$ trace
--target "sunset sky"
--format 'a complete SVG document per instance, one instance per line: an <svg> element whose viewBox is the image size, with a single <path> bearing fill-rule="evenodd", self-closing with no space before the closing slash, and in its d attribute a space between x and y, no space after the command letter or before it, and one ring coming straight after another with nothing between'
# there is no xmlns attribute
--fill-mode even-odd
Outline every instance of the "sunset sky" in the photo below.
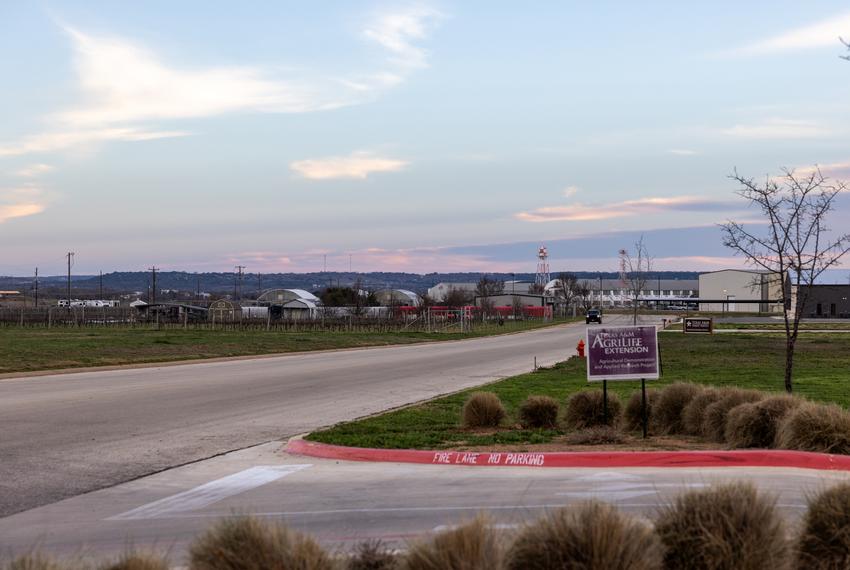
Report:
<svg viewBox="0 0 850 570"><path fill-rule="evenodd" d="M850 64L838 36L850 37L850 7L843 1L781 2L490 2L114 2L1 0L0 9L0 275L61 274L65 251L76 251L76 272L139 270L154 264L164 269L230 271L238 263L251 272L291 272L332 270L387 271L534 271L536 244L548 244L553 270L616 270L616 253L644 234L658 269L709 270L742 264L720 245L717 222L760 219L735 194L732 170L755 177L819 165L828 177L850 180ZM850 200L842 195L832 221L846 230Z"/></svg>

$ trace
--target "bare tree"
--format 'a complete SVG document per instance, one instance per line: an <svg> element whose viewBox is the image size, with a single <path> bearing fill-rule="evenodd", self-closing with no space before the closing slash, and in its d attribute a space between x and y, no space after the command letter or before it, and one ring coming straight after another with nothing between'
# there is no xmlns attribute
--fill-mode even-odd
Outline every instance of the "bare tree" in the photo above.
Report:
<svg viewBox="0 0 850 570"><path fill-rule="evenodd" d="M847 41L840 37L840 41L846 46L849 52L850 50L850 42ZM841 58L850 61L850 55L844 55L842 56L838 56Z"/></svg>
<svg viewBox="0 0 850 570"><path fill-rule="evenodd" d="M850 248L850 234L833 235L826 224L826 217L833 208L835 197L847 188L844 182L829 183L816 167L807 174L797 176L792 170L784 169L780 177L767 177L763 184L735 173L730 177L741 185L737 193L762 212L767 222L766 235L759 236L745 228L741 223L730 221L721 225L724 245L743 255L747 262L778 276L782 281L786 343L785 376L785 390L791 394L794 351L802 313L812 285L825 270L835 265ZM795 303L790 302L796 291Z"/></svg>
<svg viewBox="0 0 850 570"><path fill-rule="evenodd" d="M566 311L575 302L579 288L579 282L577 276L571 273L565 272L559 274L556 279L556 283L553 292L554 296L562 301Z"/></svg>
<svg viewBox="0 0 850 570"><path fill-rule="evenodd" d="M639 306L639 298L641 293L645 288L647 282L653 265L653 260L648 251L644 241L643 234L634 245L634 251L622 250L621 253L625 269L624 280L629 290L632 299L633 311L633 324L637 325L637 318Z"/></svg>
<svg viewBox="0 0 850 570"><path fill-rule="evenodd" d="M444 302L449 308L458 309L469 304L473 298L471 293L460 288L450 287L445 297Z"/></svg>
<svg viewBox="0 0 850 570"><path fill-rule="evenodd" d="M575 293L576 298L578 299L585 313L592 307L592 292L586 281L585 281L578 284L577 285Z"/></svg>
<svg viewBox="0 0 850 570"><path fill-rule="evenodd" d="M501 294L504 290L504 282L486 277L482 276L476 285L476 289L475 293L478 298L482 314L482 319L492 315L494 311L494 302L491 298L495 295Z"/></svg>

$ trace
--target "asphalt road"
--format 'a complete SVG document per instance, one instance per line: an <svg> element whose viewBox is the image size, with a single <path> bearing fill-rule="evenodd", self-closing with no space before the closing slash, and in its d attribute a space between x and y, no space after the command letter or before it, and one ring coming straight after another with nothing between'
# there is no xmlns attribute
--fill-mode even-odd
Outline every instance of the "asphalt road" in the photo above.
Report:
<svg viewBox="0 0 850 570"><path fill-rule="evenodd" d="M62 557L85 552L100 557L118 555L130 545L138 549L152 548L170 552L172 564L185 563L186 546L202 531L218 519L248 513L310 533L332 551L347 551L366 539L377 539L394 548L406 548L409 543L486 512L498 528L508 532L557 508L573 506L591 498L611 502L626 512L652 520L679 493L720 483L746 479L776 499L779 512L792 526L806 510L807 497L837 482L850 480L850 473L776 468L695 468L588 469L515 467L479 467L331 461L283 453L281 443L271 443L208 460L0 519L0 556L31 551L34 546Z"/></svg>
<svg viewBox="0 0 850 570"><path fill-rule="evenodd" d="M536 357L539 365L549 365L567 358L584 332L584 325L567 325L517 334L443 343L295 355L258 359L57 375L0 380L0 517L206 458L297 434L530 370ZM611 317L606 323L627 317Z"/></svg>

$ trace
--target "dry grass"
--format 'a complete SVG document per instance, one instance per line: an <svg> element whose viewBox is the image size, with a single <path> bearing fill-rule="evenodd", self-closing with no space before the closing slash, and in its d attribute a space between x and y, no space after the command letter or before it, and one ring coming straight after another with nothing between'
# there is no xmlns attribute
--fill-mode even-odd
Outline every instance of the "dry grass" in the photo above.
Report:
<svg viewBox="0 0 850 570"><path fill-rule="evenodd" d="M532 395L525 400L520 407L519 411L520 421L524 427L531 428L547 428L551 429L557 427L558 418L560 410L557 400L548 396L538 396Z"/></svg>
<svg viewBox="0 0 850 570"><path fill-rule="evenodd" d="M355 552L348 561L346 565L346 570L396 570L399 566L399 559L395 554L389 551L380 541L371 540L359 544Z"/></svg>
<svg viewBox="0 0 850 570"><path fill-rule="evenodd" d="M805 451L842 454L850 454L850 412L834 404L820 404L806 403L798 407L786 415L779 425L776 441L778 448Z"/></svg>
<svg viewBox="0 0 850 570"><path fill-rule="evenodd" d="M564 442L570 445L606 445L623 443L626 439L624 435L615 428L610 426L596 426L571 432L565 436Z"/></svg>
<svg viewBox="0 0 850 570"><path fill-rule="evenodd" d="M115 561L100 566L98 570L169 570L170 566L166 557L158 554L145 552L128 552Z"/></svg>
<svg viewBox="0 0 850 570"><path fill-rule="evenodd" d="M560 509L528 526L520 533L509 552L507 567L511 570L547 570L570 569L593 570L661 570L663 557L661 544L651 526L620 512L610 504L599 502L589 502L574 508Z"/></svg>
<svg viewBox="0 0 850 570"><path fill-rule="evenodd" d="M39 553L32 553L17 557L9 562L4 568L6 570L62 570L63 568L60 564L53 559Z"/></svg>
<svg viewBox="0 0 850 570"><path fill-rule="evenodd" d="M625 407L624 414L624 426L626 430L633 431L642 430L643 423L642 414L642 396L640 391L634 391L630 397ZM647 416L650 430L652 426L653 408L660 392L655 389L647 389L646 393L647 407Z"/></svg>
<svg viewBox="0 0 850 570"><path fill-rule="evenodd" d="M711 404L706 408L703 419L702 435L711 441L724 442L726 422L729 411L741 404L755 402L765 397L765 393L754 390L748 390L737 388L724 388L720 399Z"/></svg>
<svg viewBox="0 0 850 570"><path fill-rule="evenodd" d="M670 569L713 570L785 570L790 567L789 558L790 551L783 522L776 510L774 501L761 496L752 485L739 483L719 486L706 490L690 492L679 496L672 505L665 508L656 523L656 530L665 548L665 566Z"/></svg>
<svg viewBox="0 0 850 570"><path fill-rule="evenodd" d="M406 570L499 570L503 564L503 552L498 538L485 517L479 516L471 522L454 529L439 534L430 542L413 544L400 567Z"/></svg>
<svg viewBox="0 0 850 570"><path fill-rule="evenodd" d="M799 398L786 395L765 398L759 402L745 403L731 409L727 416L725 431L725 439L731 448L770 448L775 445L776 435L780 421L792 410L804 402Z"/></svg>
<svg viewBox="0 0 850 570"><path fill-rule="evenodd" d="M468 398L463 406L462 415L462 419L464 427L469 428L498 427L506 416L506 411L498 396L491 392L473 392Z"/></svg>
<svg viewBox="0 0 850 570"><path fill-rule="evenodd" d="M693 398L685 407L682 413L682 420L685 433L689 435L703 435L703 428L706 408L723 397L723 393L721 389L712 387L707 387Z"/></svg>
<svg viewBox="0 0 850 570"><path fill-rule="evenodd" d="M214 525L190 546L190 570L256 570L269 569L332 570L335 566L332 560L313 539L290 530L282 525L264 522L252 517L241 517L223 520Z"/></svg>
<svg viewBox="0 0 850 570"><path fill-rule="evenodd" d="M584 390L573 394L568 398L565 416L565 424L569 429L576 430L605 425L616 426L619 422L622 412L622 405L618 396L609 391L608 396L608 420L606 424L604 413L604 399L602 390Z"/></svg>
<svg viewBox="0 0 850 570"><path fill-rule="evenodd" d="M653 413L652 422L654 430L663 434L681 434L686 432L683 421L683 411L689 402L704 389L700 386L692 383L678 382L663 388L653 407Z"/></svg>
<svg viewBox="0 0 850 570"><path fill-rule="evenodd" d="M844 570L850 567L850 483L841 483L824 491L810 500L808 510L803 520L797 547L798 568L816 570Z"/></svg>

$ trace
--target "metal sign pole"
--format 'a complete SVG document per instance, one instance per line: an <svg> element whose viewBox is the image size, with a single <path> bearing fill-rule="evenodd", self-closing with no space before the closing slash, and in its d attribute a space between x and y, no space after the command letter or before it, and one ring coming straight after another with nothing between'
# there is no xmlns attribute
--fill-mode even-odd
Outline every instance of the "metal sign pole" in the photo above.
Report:
<svg viewBox="0 0 850 570"><path fill-rule="evenodd" d="M646 381L642 377L641 382L642 404L642 424L643 438L646 439L647 437L647 425L648 421L647 412L646 389Z"/></svg>
<svg viewBox="0 0 850 570"><path fill-rule="evenodd" d="M603 380L603 405L604 421L605 425L608 425L608 416L609 418L608 409L608 405L607 384L607 380Z"/></svg>

